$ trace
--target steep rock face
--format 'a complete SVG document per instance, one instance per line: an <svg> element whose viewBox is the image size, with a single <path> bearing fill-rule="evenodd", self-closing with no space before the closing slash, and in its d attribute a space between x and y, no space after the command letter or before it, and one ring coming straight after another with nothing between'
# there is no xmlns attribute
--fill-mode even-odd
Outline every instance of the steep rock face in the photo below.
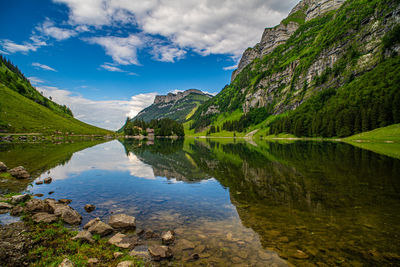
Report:
<svg viewBox="0 0 400 267"><path fill-rule="evenodd" d="M202 104L212 96L201 91L196 89L190 89L183 92L173 93L169 93L166 95L159 95L155 97L154 103L150 106L140 111L134 119L142 119L146 121L150 121L154 119L168 118L182 122L185 121L189 113L195 108L199 105Z"/></svg>
<svg viewBox="0 0 400 267"><path fill-rule="evenodd" d="M275 27L265 29L260 42L253 47L246 50L242 56L237 69L232 74L231 83L241 71L256 58L261 58L265 55L271 52L278 46L286 42L290 37L300 26L298 22L292 21L283 21ZM288 17L289 18L299 12L303 12L305 17L305 21L308 21L325 13L339 8L346 0L302 0L295 6L289 14Z"/></svg>
<svg viewBox="0 0 400 267"><path fill-rule="evenodd" d="M175 94L173 93L169 93L166 95L157 95L154 101L154 104L167 103L174 101L178 101L178 100L182 99L192 93L203 95L205 94L201 91L196 89L188 89L183 92L179 92Z"/></svg>

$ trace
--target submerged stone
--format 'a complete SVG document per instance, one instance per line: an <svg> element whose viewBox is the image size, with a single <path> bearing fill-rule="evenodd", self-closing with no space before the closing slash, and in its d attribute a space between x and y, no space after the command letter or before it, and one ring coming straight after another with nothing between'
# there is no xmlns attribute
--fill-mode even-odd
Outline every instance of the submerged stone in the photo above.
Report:
<svg viewBox="0 0 400 267"><path fill-rule="evenodd" d="M89 213L95 210L95 205L90 204L86 204L84 207L85 211Z"/></svg>
<svg viewBox="0 0 400 267"><path fill-rule="evenodd" d="M162 243L168 245L168 244L172 244L173 243L175 239L174 234L174 232L170 230L169 230L166 232L162 233L161 237L162 239Z"/></svg>
<svg viewBox="0 0 400 267"><path fill-rule="evenodd" d="M170 258L173 255L171 249L167 246L162 246L154 245L150 247L149 246L148 250L153 260L158 261L164 259Z"/></svg>

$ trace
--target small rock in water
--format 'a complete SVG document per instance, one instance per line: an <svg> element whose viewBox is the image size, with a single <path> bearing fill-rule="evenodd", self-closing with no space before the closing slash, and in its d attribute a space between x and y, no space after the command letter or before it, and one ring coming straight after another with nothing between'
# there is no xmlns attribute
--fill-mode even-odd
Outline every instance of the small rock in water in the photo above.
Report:
<svg viewBox="0 0 400 267"><path fill-rule="evenodd" d="M171 249L167 246L162 246L154 245L150 247L149 246L148 250L153 259L153 260L158 261L164 259L166 259L172 257L172 253Z"/></svg>
<svg viewBox="0 0 400 267"><path fill-rule="evenodd" d="M174 234L174 232L170 230L169 231L162 233L161 239L162 237L162 243L166 245L171 244L173 243L175 239Z"/></svg>
<svg viewBox="0 0 400 267"><path fill-rule="evenodd" d="M307 254L300 250L298 250L292 255L294 258L301 259L306 259L310 257L307 255Z"/></svg>
<svg viewBox="0 0 400 267"><path fill-rule="evenodd" d="M71 239L74 240L85 242L92 243L94 243L95 242L93 238L91 233L88 231L80 231L76 236Z"/></svg>
<svg viewBox="0 0 400 267"><path fill-rule="evenodd" d="M74 264L67 258L65 258L58 267L74 267Z"/></svg>
<svg viewBox="0 0 400 267"><path fill-rule="evenodd" d="M108 244L109 243L118 247L127 249L128 248L132 248L137 245L137 239L132 237L128 237L127 235L119 233L116 234L108 240Z"/></svg>
<svg viewBox="0 0 400 267"><path fill-rule="evenodd" d="M48 177L44 179L44 183L46 184L50 184L52 182L52 178L50 177Z"/></svg>
<svg viewBox="0 0 400 267"><path fill-rule="evenodd" d="M89 213L95 210L95 205L90 204L86 204L84 207L85 211Z"/></svg>
<svg viewBox="0 0 400 267"><path fill-rule="evenodd" d="M6 172L7 170L7 166L2 162L0 162L0 172Z"/></svg>
<svg viewBox="0 0 400 267"><path fill-rule="evenodd" d="M30 174L27 172L23 166L19 166L14 168L10 170L9 169L9 173L14 177L18 179L25 179L30 178Z"/></svg>
<svg viewBox="0 0 400 267"><path fill-rule="evenodd" d="M146 230L144 233L143 237L144 239L148 239L159 238L159 234L156 233L151 230Z"/></svg>
<svg viewBox="0 0 400 267"><path fill-rule="evenodd" d="M54 192L55 191L51 191L47 193L50 195L54 193Z"/></svg>
<svg viewBox="0 0 400 267"><path fill-rule="evenodd" d="M43 181L39 181L35 182L36 185L40 185L43 184Z"/></svg>
<svg viewBox="0 0 400 267"><path fill-rule="evenodd" d="M43 197L45 195L41 193L38 193L33 196L39 197Z"/></svg>
<svg viewBox="0 0 400 267"><path fill-rule="evenodd" d="M190 255L188 261L192 261L197 260L200 258L199 255L200 254L194 253Z"/></svg>
<svg viewBox="0 0 400 267"><path fill-rule="evenodd" d="M136 227L136 221L135 217L124 214L118 214L116 215L112 215L109 220L109 225L114 228L119 229L135 229Z"/></svg>
<svg viewBox="0 0 400 267"><path fill-rule="evenodd" d="M179 239L177 246L181 248L183 250L194 249L195 247L194 243L192 243L192 242L185 239L181 239L180 241Z"/></svg>
<svg viewBox="0 0 400 267"><path fill-rule="evenodd" d="M32 220L37 223L41 222L48 223L52 223L56 221L58 219L56 215L47 213L45 212L40 212L38 213L37 213L32 216Z"/></svg>
<svg viewBox="0 0 400 267"><path fill-rule="evenodd" d="M71 203L73 201L70 199L59 199L58 202L62 204L66 204L67 205Z"/></svg>

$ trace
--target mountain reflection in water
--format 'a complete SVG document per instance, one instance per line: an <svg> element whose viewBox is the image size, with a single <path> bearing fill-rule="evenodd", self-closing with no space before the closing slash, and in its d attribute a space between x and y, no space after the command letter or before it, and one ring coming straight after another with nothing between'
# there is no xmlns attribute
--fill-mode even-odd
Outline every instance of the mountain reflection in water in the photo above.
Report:
<svg viewBox="0 0 400 267"><path fill-rule="evenodd" d="M84 215L84 222L96 216L106 219L112 213L123 212L136 216L139 229L150 229L161 232L166 229L174 229L177 234L174 260L177 264L183 262L187 265L211 264L216 266L239 265L261 266L272 265L286 265L285 260L296 265L303 265L307 263L334 265L381 265L400 264L400 213L400 179L400 160L383 156L345 144L330 142L295 142L285 143L251 142L229 140L189 139L181 140L161 139L148 144L144 141L132 140L114 141L76 152L67 163L50 169L50 174L55 180L53 184L33 187L29 190L34 193L45 193L55 191L53 198L72 198L71 205ZM180 241L184 239L191 241L201 258L194 262L186 261L193 250L181 250ZM83 206L88 203L96 204L97 209L91 214L84 213ZM48 173L43 173L37 180L46 177Z"/></svg>

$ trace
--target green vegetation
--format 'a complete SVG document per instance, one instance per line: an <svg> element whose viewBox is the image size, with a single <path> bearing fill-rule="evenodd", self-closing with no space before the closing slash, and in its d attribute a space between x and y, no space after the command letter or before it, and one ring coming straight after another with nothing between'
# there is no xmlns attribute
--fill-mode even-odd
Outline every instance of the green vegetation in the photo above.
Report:
<svg viewBox="0 0 400 267"><path fill-rule="evenodd" d="M64 105L60 105L52 101L50 96L50 99L46 98L33 87L30 82L22 73L17 66L13 65L11 61L0 55L0 83L4 84L8 88L45 107L60 115L69 117L73 116L72 112L68 107Z"/></svg>
<svg viewBox="0 0 400 267"><path fill-rule="evenodd" d="M126 135L136 136L141 135L147 136L148 134L147 129L154 129L154 136L179 136L181 137L185 135L183 125L180 123L168 118L158 119L154 119L149 122L146 122L142 119L129 120L129 117L122 129Z"/></svg>
<svg viewBox="0 0 400 267"><path fill-rule="evenodd" d="M72 113L68 107L60 105L43 96L35 89L17 67L0 55L0 132L15 133L32 133L53 134L54 132L65 133L106 135L113 132L89 125L73 118Z"/></svg>
<svg viewBox="0 0 400 267"><path fill-rule="evenodd" d="M380 142L387 141L393 141L397 143L398 141L400 144L400 124L395 124L393 125L376 129L371 131L358 134L345 138L346 141L365 140Z"/></svg>
<svg viewBox="0 0 400 267"><path fill-rule="evenodd" d="M112 132L107 130L92 126L75 119L67 114L61 115L25 97L3 85L0 84L0 131L11 133L33 133L52 134L55 132L79 134L88 134L105 135L112 134Z"/></svg>
<svg viewBox="0 0 400 267"><path fill-rule="evenodd" d="M332 11L309 21L304 21L304 10L298 10L281 22L285 25L291 21L297 22L300 26L290 38L261 59L257 58L240 72L232 83L224 87L220 93L199 107L191 119L190 125L185 130L189 133L208 133L213 136L220 133L217 129L248 133L259 128L255 136L260 137L285 133L302 137L343 137L400 122L400 97L399 84L400 58L392 48L399 44L400 36L400 26L395 24L384 24L388 32L377 40L378 47L372 55L364 49L365 43L361 41L363 36L368 36L373 26L387 23L380 19L389 16L396 5L396 0L348 0L336 11ZM258 114L251 111L242 117L228 122L222 128L218 121L222 115L244 110L245 97L263 90L267 93L261 97L258 107L266 106L265 110L274 115L285 114L271 120L268 116L262 117L264 121L260 122ZM340 47L336 63L330 67L325 67L322 73L314 74L311 83L304 79L323 54ZM289 68L291 72L289 82L283 78L275 78L284 73L286 77ZM215 114L208 110L219 110ZM294 111L290 111L293 107L297 107ZM270 91L271 86L276 89Z"/></svg>
<svg viewBox="0 0 400 267"><path fill-rule="evenodd" d="M47 224L44 223L36 224L29 220L25 223L28 224L31 230L26 233L34 242L34 246L29 253L29 257L31 261L30 266L57 266L62 262L64 258L68 258L77 266L88 266L88 259L93 258L97 258L102 265L106 266L116 266L119 262L129 260L133 261L136 266L144 266L144 263L140 260L128 255L129 251L117 247L106 242L106 239L102 239L97 236L94 244L84 243L71 240L77 233L76 231L72 231L64 227L62 222ZM113 255L114 252L122 252L123 256L117 259Z"/></svg>

